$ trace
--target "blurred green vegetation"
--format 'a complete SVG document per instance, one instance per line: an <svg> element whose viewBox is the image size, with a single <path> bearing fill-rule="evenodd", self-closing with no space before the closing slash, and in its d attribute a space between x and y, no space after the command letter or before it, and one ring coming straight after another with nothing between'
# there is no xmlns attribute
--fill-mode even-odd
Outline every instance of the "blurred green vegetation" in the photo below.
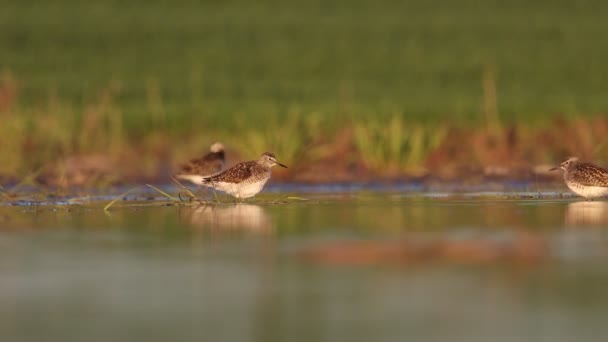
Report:
<svg viewBox="0 0 608 342"><path fill-rule="evenodd" d="M608 77L608 46L603 44L608 27L608 2L598 0L582 1L472 1L412 0L408 1L316 0L145 1L5 0L0 5L0 114L10 118L1 133L6 144L0 157L4 170L12 162L16 173L25 167L15 159L27 159L27 169L59 155L85 151L120 151L128 143L167 142L166 137L194 143L223 139L247 156L280 145L287 160L300 156L313 139L309 132L330 136L346 124L355 128L355 144L363 154L376 157L371 168L384 167L388 157L397 169L421 162L428 151L438 144L443 131L435 132L434 127L455 126L499 127L499 123L547 124L558 114L567 118L598 115L608 109L605 81ZM371 121L388 125L398 119L400 123L384 136L384 127L372 122L370 131L362 131ZM387 147L368 146L375 138L385 140ZM26 151L40 156L19 156Z"/></svg>

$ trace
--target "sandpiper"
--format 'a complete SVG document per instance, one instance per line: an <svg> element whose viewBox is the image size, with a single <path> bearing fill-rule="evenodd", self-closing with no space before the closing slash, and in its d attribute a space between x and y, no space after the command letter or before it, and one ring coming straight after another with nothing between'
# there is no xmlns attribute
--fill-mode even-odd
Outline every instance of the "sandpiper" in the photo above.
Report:
<svg viewBox="0 0 608 342"><path fill-rule="evenodd" d="M249 198L254 196L261 191L265 184L269 179L271 175L271 168L276 165L286 168L288 167L276 161L275 154L268 152L264 152L258 160L242 162L220 173L207 177L203 177L200 184L218 190L223 191L239 199Z"/></svg>
<svg viewBox="0 0 608 342"><path fill-rule="evenodd" d="M564 180L567 186L575 193L587 199L602 197L608 195L608 171L605 169L593 164L579 161L579 159L575 157L570 157L560 164L560 166L550 169L550 171L560 169L564 170Z"/></svg>
<svg viewBox="0 0 608 342"><path fill-rule="evenodd" d="M210 152L199 158L190 160L189 162L180 165L180 169L176 176L177 178L186 180L196 184L201 184L203 177L209 176L217 173L221 171L225 164L225 153L223 144L217 142L210 146Z"/></svg>

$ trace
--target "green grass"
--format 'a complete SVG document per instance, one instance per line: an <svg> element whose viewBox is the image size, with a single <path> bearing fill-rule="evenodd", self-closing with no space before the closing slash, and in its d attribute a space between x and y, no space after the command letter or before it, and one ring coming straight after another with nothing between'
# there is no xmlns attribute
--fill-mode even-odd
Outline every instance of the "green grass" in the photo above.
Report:
<svg viewBox="0 0 608 342"><path fill-rule="evenodd" d="M0 117L7 118L0 132L2 170L11 174L36 169L55 157L81 151L120 154L128 145L205 144L221 138L244 155L259 154L261 150L273 149L289 163L311 150L321 134L328 139L343 126L356 127L359 152L400 169L419 163L441 134L432 130L440 125L486 127L512 123L542 124L551 122L557 113L566 117L593 116L608 110L605 82L608 76L608 45L602 43L608 30L608 2L598 0L573 2L568 0L512 1L364 1L360 0L160 1L27 1L7 0L0 3ZM383 128L372 122L390 123L393 119L408 124L407 131L383 133ZM371 138L383 146L368 146ZM370 132L360 130L370 124Z"/></svg>
<svg viewBox="0 0 608 342"><path fill-rule="evenodd" d="M142 119L149 125L161 125L182 131L192 129L191 120L213 126L230 126L233 120L228 115L264 118L269 111L283 113L295 106L304 111L320 111L328 115L352 115L389 114L397 109L416 119L456 118L460 120L478 120L482 101L482 72L487 64L495 69L499 111L506 119L548 116L557 112L576 114L606 111L608 103L603 82L608 74L608 47L601 43L608 29L603 13L608 12L608 4L603 1L501 1L304 1L226 1L218 2L174 1L105 1L87 2L62 0L58 1L4 1L0 13L0 66L19 82L20 106L45 105L52 96L79 109L96 100L100 91L113 85L117 88L115 101L125 113L126 128L137 131Z"/></svg>
<svg viewBox="0 0 608 342"><path fill-rule="evenodd" d="M391 172L397 174L404 171L415 172L419 170L425 159L445 138L447 131L445 127L425 127L419 124L405 123L399 115L394 115L389 120L381 121L373 119L358 123L354 126L355 144L362 158L368 166L377 171Z"/></svg>

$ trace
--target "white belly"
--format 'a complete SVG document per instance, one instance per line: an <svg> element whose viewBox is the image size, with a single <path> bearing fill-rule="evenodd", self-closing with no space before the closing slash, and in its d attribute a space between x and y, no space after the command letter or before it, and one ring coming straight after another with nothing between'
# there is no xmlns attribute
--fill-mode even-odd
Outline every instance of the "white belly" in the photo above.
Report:
<svg viewBox="0 0 608 342"><path fill-rule="evenodd" d="M566 182L566 185L575 193L583 197L588 198L593 198L602 197L608 195L608 187L590 186L584 186L569 182Z"/></svg>
<svg viewBox="0 0 608 342"><path fill-rule="evenodd" d="M219 182L214 183L212 187L218 190L223 191L237 198L243 199L253 197L261 191L268 179L266 179L261 181L249 183L243 182L239 183L235 183Z"/></svg>

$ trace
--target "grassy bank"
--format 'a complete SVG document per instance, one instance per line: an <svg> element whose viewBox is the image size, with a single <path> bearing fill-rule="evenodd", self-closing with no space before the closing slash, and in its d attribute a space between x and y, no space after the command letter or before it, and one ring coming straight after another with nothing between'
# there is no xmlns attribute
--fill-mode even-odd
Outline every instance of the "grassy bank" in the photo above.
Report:
<svg viewBox="0 0 608 342"><path fill-rule="evenodd" d="M337 124L334 119L315 112L290 111L284 115L270 116L252 127L236 122L233 129L207 128L201 126L195 135L158 129L141 136L131 134L123 126L123 111L103 96L100 102L88 107L81 121L73 115L53 115L43 112L2 112L0 116L5 124L0 126L0 174L5 181L16 181L28 176L51 185L103 185L128 182L166 181L178 163L206 153L209 145L215 141L222 141L228 148L229 163L258 157L261 151L273 151L290 169L279 171L275 178L315 182L382 179L429 176L439 179L452 179L491 176L534 179L535 167L557 162L565 156L574 155L605 163L608 149L608 118L601 116L577 119L558 118L549 124L531 126L526 123L507 124L499 121L464 128L450 123L422 124L397 113L387 117L348 120Z"/></svg>
<svg viewBox="0 0 608 342"><path fill-rule="evenodd" d="M130 166L127 173L153 177L167 172L165 165L202 153L209 143L222 139L236 158L252 158L264 150L273 150L289 164L310 161L324 165L341 164L345 173L421 174L437 160L448 163L443 151L457 149L462 142L471 143L469 152L447 153L477 165L492 163L496 155L509 156L531 163L552 160L567 152L598 157L603 149L601 113L608 111L608 100L603 82L608 77L608 47L602 43L608 24L604 17L608 4L602 1L480 1L276 1L168 2L160 1L6 1L0 5L0 115L4 122L1 128L0 174L13 178L52 167L60 175L87 156L93 164ZM537 153L511 141L540 141L543 134L557 138ZM590 136L565 129L564 122L593 130ZM508 146L510 152L493 153L493 149ZM559 134L575 137L574 141L559 140ZM121 171L116 178L127 176Z"/></svg>

